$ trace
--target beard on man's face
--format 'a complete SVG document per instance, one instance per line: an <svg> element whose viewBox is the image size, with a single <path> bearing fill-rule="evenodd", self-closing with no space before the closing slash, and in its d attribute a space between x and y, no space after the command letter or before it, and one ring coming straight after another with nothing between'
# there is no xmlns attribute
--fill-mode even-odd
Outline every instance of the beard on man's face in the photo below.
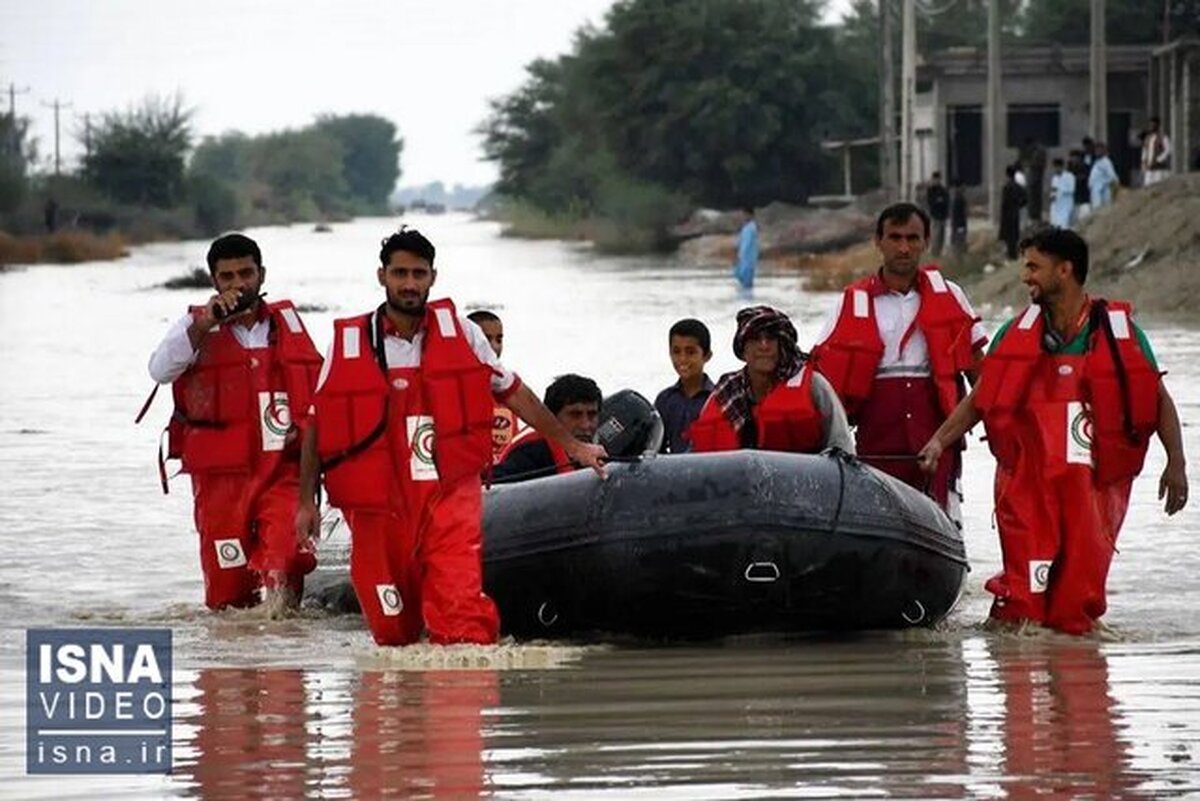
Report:
<svg viewBox="0 0 1200 801"><path fill-rule="evenodd" d="M400 314L411 316L420 316L424 314L427 296L414 291L406 291L395 294L388 293L387 299L388 307Z"/></svg>

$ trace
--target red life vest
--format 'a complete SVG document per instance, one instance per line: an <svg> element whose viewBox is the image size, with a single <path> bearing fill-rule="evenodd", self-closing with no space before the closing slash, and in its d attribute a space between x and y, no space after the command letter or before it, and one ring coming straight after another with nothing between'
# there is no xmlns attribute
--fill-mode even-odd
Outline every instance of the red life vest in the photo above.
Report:
<svg viewBox="0 0 1200 801"><path fill-rule="evenodd" d="M812 398L811 371L807 364L789 380L776 384L762 401L752 408L757 435L756 449L803 453L814 453L820 450L824 441L824 421ZM695 452L706 452L736 450L742 447L737 432L723 413L714 393L705 404L698 418L687 430Z"/></svg>
<svg viewBox="0 0 1200 801"><path fill-rule="evenodd" d="M464 333L452 301L445 299L427 303L420 367L384 372L383 311L335 321L335 335L327 380L314 396L317 422L317 446L331 503L343 509L389 509L390 488L398 477L403 486L427 480L449 485L468 476L478 476L492 459L492 416L491 368L479 360Z"/></svg>
<svg viewBox="0 0 1200 801"><path fill-rule="evenodd" d="M830 382L843 402L849 417L854 421L862 404L870 397L875 376L885 349L875 316L874 297L887 290L879 276L875 275L853 282L844 292L839 318L828 338L813 349L812 357L815 365ZM963 308L936 266L927 264L917 272L916 288L920 296L920 304L914 325L926 339L932 376L937 389L939 404L944 414L948 416L960 400L960 374L974 365L971 329L978 318L971 317Z"/></svg>
<svg viewBox="0 0 1200 801"><path fill-rule="evenodd" d="M182 460L182 471L194 474L215 471L253 471L262 475L270 470L282 453L294 419L301 419L309 406L322 361L292 304L286 300L265 305L270 321L270 347L262 349L243 347L226 324L213 328L203 339L195 362L172 384L175 409L168 427L168 457ZM194 317L202 312L202 306L190 309ZM289 451L299 447L288 442Z"/></svg>
<svg viewBox="0 0 1200 801"><path fill-rule="evenodd" d="M1157 429L1160 375L1140 349L1130 318L1130 304L1095 299L1092 306L1090 342L1086 356L1050 354L1043 349L1044 318L1039 307L1031 305L1008 329L995 350L985 358L974 399L987 430L989 445L1001 466L1011 470L1020 456L1023 445L1035 438L1042 446L1046 475L1055 475L1073 463L1093 468L1095 484L1103 487L1134 478L1142 469L1151 434ZM1109 330L1123 369L1119 369L1108 336Z"/></svg>
<svg viewBox="0 0 1200 801"><path fill-rule="evenodd" d="M556 474L568 473L577 469L568 456L565 450L556 442L548 438L538 430L532 427L526 429L519 434L505 447L496 460L496 464L503 462L509 455L514 450L525 445L539 441L545 442L548 447L554 462Z"/></svg>
<svg viewBox="0 0 1200 801"><path fill-rule="evenodd" d="M493 447L493 464L499 464L501 456L509 445L519 433L518 429L520 420L516 414L506 406L497 403L493 409L492 443Z"/></svg>

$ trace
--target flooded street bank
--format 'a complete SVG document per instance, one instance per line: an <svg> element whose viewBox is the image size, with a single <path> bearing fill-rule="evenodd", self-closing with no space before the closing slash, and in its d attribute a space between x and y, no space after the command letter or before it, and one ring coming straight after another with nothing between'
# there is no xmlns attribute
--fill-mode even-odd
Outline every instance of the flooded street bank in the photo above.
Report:
<svg viewBox="0 0 1200 801"><path fill-rule="evenodd" d="M1168 521L1154 495L1164 456L1156 443L1136 487L1110 581L1110 630L1104 639L993 635L979 628L990 598L981 587L1000 562L991 516L991 457L975 439L966 461L966 545L973 569L958 608L938 630L835 638L742 639L702 645L515 645L445 652L424 648L381 654L357 618L313 614L272 622L253 611L211 615L203 610L187 479L177 478L165 499L156 485L155 447L171 403L163 395L141 428L131 422L150 387L145 361L171 320L207 293L166 291L157 285L202 263L206 242L148 246L118 263L34 268L0 274L0 482L0 516L8 546L0 568L0 597L7 607L0 645L0 797L341 797L498 795L508 797L1023 797L1040 793L1102 797L1159 797L1200 793L1200 625L1197 621L1200 513L1194 506ZM450 216L413 220L439 246L437 286L462 308L493 307L506 321L505 361L539 392L555 375L570 371L594 376L605 393L629 386L650 397L672 381L665 331L678 317L698 316L714 330L713 377L736 366L729 349L735 309L752 301L777 305L794 317L802 344L811 343L834 296L804 293L796 273L766 274L749 297L736 291L726 267L696 268L654 258L606 259L569 245L500 239L496 225ZM24 631L31 626L170 627L175 640L175 770L170 777L24 777ZM373 308L381 294L374 278L379 240L395 223L362 219L320 236L304 226L252 231L263 247L269 296L320 309L303 315L319 348L329 343L332 319ZM1194 461L1200 453L1200 332L1146 326L1184 421L1185 446Z"/></svg>

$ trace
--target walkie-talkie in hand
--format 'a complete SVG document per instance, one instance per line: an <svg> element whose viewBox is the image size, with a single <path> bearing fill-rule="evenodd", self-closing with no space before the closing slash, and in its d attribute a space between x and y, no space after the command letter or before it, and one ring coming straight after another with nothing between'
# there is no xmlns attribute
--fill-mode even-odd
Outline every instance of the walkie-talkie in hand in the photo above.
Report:
<svg viewBox="0 0 1200 801"><path fill-rule="evenodd" d="M234 316L249 309L259 300L264 297L266 293L257 294L252 292L244 291L239 296L238 300L233 309L226 311L224 307L219 304L214 304L212 311L213 317L217 320L223 320L229 317Z"/></svg>

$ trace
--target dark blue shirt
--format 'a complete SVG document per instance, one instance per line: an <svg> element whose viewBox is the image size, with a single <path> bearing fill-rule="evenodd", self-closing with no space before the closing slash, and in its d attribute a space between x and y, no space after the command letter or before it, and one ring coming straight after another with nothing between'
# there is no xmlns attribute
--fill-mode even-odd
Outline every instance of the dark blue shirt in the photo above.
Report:
<svg viewBox="0 0 1200 801"><path fill-rule="evenodd" d="M687 397L683 391L681 381L661 391L655 401L655 407L663 421L665 431L662 452L679 453L688 452L692 444L682 437L687 428L699 415L715 384L704 374L702 388L694 397Z"/></svg>

